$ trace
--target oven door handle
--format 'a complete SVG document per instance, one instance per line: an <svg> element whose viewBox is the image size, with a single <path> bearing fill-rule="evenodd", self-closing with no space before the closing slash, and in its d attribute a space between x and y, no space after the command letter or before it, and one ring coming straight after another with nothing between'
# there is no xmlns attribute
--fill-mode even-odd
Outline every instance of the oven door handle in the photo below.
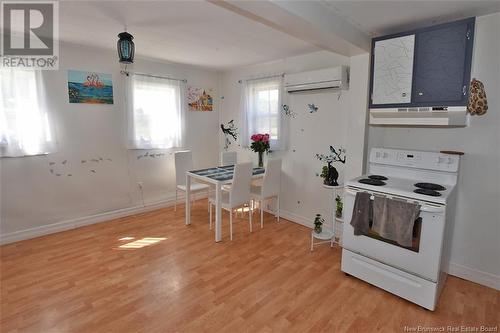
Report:
<svg viewBox="0 0 500 333"><path fill-rule="evenodd" d="M444 213L445 209L445 207L438 207L423 205L425 206L421 206L420 210L421 212L436 213Z"/></svg>
<svg viewBox="0 0 500 333"><path fill-rule="evenodd" d="M420 210L421 212L432 213L444 213L445 211L445 207L443 206L434 206L426 204L422 204ZM357 192L347 189L345 189L346 193L355 196Z"/></svg>
<svg viewBox="0 0 500 333"><path fill-rule="evenodd" d="M345 187L345 192L351 195L356 196L356 194L357 192L350 190L346 188Z"/></svg>

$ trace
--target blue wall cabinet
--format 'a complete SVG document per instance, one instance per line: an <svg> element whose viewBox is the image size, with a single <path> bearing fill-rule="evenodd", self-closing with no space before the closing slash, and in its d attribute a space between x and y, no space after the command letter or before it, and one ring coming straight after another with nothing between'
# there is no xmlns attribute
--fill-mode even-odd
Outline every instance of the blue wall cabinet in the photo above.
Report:
<svg viewBox="0 0 500 333"><path fill-rule="evenodd" d="M475 18L468 19L407 32L373 39L372 46L371 90L370 108L412 107L425 106L454 106L467 105L471 65Z"/></svg>

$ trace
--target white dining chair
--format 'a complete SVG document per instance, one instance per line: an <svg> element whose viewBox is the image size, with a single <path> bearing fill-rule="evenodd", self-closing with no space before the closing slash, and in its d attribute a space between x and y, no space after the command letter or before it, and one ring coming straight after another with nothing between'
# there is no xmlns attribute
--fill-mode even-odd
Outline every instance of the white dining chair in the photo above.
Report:
<svg viewBox="0 0 500 333"><path fill-rule="evenodd" d="M221 161L220 159L221 166L225 166L236 165L237 163L237 152L231 151L225 151L221 152ZM222 189L228 191L229 191L231 186L232 185L228 184L227 185L223 185Z"/></svg>
<svg viewBox="0 0 500 333"><path fill-rule="evenodd" d="M223 151L225 152L221 152L221 164L222 166L235 165L237 164L237 152L231 151Z"/></svg>
<svg viewBox="0 0 500 333"><path fill-rule="evenodd" d="M186 172L192 170L193 170L193 165L192 152L188 150L182 151L175 152L174 156L175 162L176 183L175 200L175 204L174 209L176 212L176 208L178 199L178 191L180 190L186 193ZM210 186L206 184L192 182L190 187L190 191L195 193L202 191L207 191L207 197L209 196Z"/></svg>
<svg viewBox="0 0 500 333"><path fill-rule="evenodd" d="M279 197L282 160L280 159L270 159L267 164L264 175L261 185L252 184L251 190L252 204L252 209L253 209L255 201L259 201L260 211L260 216L261 228L263 228L263 204L266 199L276 198L276 213L277 221L279 221L279 214L280 202Z"/></svg>
<svg viewBox="0 0 500 333"><path fill-rule="evenodd" d="M247 203L250 208L250 192L253 168L251 162L238 164L235 165L232 185L229 191L221 190L221 205L222 209L229 211L230 221L230 239L233 240L233 211L235 208L242 207ZM212 205L216 205L215 197L212 194L209 198L209 203L210 207L209 210L210 230L212 227ZM252 212L249 208L248 212L249 214L249 227L251 233L252 231Z"/></svg>

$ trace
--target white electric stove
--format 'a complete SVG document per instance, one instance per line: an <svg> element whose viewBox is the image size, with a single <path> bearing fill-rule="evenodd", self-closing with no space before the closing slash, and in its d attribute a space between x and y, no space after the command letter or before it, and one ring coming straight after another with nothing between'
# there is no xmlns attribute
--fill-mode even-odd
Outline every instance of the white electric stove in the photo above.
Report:
<svg viewBox="0 0 500 333"><path fill-rule="evenodd" d="M444 283L448 266L451 243L451 234L455 208L455 187L457 183L460 156L431 152L378 148L374 148L370 151L368 173L346 183L344 205L345 213L342 248L342 271L431 310L435 309L440 291ZM366 235L354 235L354 229L350 224L355 197L357 192L367 192L375 196L385 196L389 198L417 203L421 206L419 216L414 223L412 246L404 247L393 241L382 237L372 230Z"/></svg>

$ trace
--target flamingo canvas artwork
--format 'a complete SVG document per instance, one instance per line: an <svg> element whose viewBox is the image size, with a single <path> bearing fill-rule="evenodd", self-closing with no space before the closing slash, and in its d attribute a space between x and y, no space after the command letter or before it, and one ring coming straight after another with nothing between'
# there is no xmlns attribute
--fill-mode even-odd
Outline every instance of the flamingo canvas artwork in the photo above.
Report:
<svg viewBox="0 0 500 333"><path fill-rule="evenodd" d="M101 104L113 104L113 90L111 74L106 74L93 72L73 70L68 70L68 88L69 102L72 103Z"/></svg>

